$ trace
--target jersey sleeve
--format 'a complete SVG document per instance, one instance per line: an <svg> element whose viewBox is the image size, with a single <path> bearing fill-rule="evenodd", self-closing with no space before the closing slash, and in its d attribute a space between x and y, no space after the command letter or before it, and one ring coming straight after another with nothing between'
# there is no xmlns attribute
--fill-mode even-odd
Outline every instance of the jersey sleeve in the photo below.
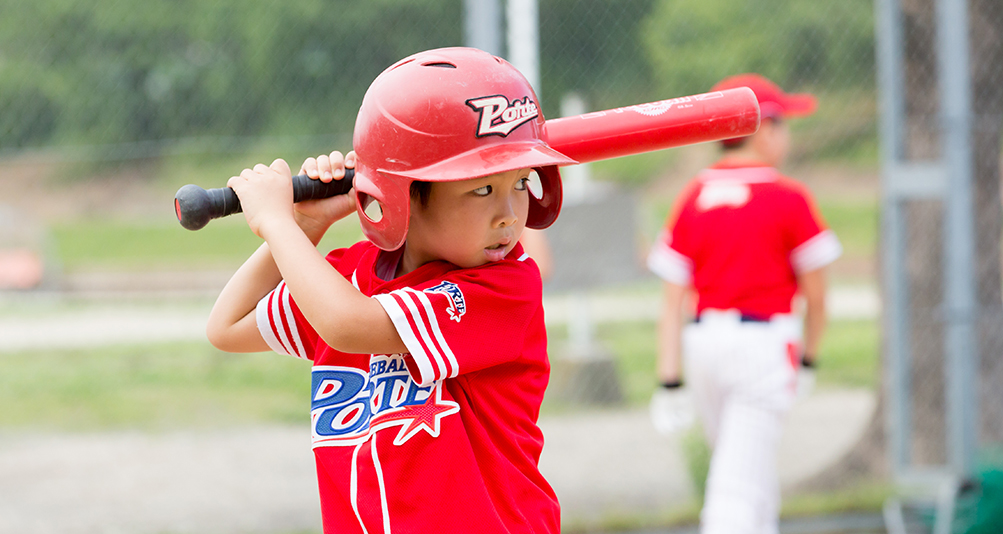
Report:
<svg viewBox="0 0 1003 534"><path fill-rule="evenodd" d="M647 263L648 268L663 280L682 286L689 286L692 280L693 270L692 252L688 249L686 225L688 220L687 207L691 205L699 185L694 181L686 188L681 193L669 216L663 229L649 252Z"/></svg>
<svg viewBox="0 0 1003 534"><path fill-rule="evenodd" d="M834 232L827 228L824 220L819 211L811 194L807 189L800 187L794 190L797 194L792 208L789 213L791 217L788 232L788 243L791 250L789 258L795 273L800 274L812 271L823 267L835 261L842 253L842 246Z"/></svg>
<svg viewBox="0 0 1003 534"><path fill-rule="evenodd" d="M257 326L261 335L271 349L278 353L297 357L302 359L313 360L320 340L319 336L303 315L283 280L278 286L258 302L255 313ZM350 280L350 273L364 249L364 242L347 249L335 249L327 255L326 260L343 276Z"/></svg>
<svg viewBox="0 0 1003 534"><path fill-rule="evenodd" d="M537 268L524 256L519 260L507 260L479 268L454 271L413 288L406 288L374 296L387 312L410 354L405 357L411 377L423 387L433 382L516 360L522 355L531 322L536 314L542 313L542 282Z"/></svg>
<svg viewBox="0 0 1003 534"><path fill-rule="evenodd" d="M259 332L270 348L277 353L293 356L303 359L313 360L319 336L300 311L283 281L273 290L258 302L256 309L256 320Z"/></svg>

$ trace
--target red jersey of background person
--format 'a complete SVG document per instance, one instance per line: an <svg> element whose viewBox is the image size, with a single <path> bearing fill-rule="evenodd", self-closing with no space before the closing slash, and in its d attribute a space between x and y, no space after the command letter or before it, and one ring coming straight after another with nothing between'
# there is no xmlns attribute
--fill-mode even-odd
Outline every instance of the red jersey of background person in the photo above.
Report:
<svg viewBox="0 0 1003 534"><path fill-rule="evenodd" d="M311 418L325 532L382 534L423 531L496 533L559 533L559 507L556 496L537 468L544 438L537 425L538 412L549 377L540 275L536 266L518 245L505 260L465 270L437 260L389 282L397 259L378 249L366 240L347 249L332 251L327 260L362 292L382 303L410 353L391 355L342 354L328 347L303 317L282 283L258 304L258 328L274 351L313 360ZM429 489L452 488L444 494Z"/></svg>
<svg viewBox="0 0 1003 534"><path fill-rule="evenodd" d="M681 193L664 229L649 257L649 267L667 281L684 286L692 285L698 293L697 314L705 309L736 309L749 316L766 319L775 314L790 313L793 298L797 290L796 275L825 266L841 254L841 246L834 233L827 229L807 188L769 166L723 162L703 171Z"/></svg>

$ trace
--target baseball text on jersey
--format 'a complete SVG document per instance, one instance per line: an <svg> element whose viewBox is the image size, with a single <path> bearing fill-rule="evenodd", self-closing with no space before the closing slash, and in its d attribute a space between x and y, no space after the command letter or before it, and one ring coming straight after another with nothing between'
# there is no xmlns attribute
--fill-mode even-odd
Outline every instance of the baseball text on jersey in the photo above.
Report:
<svg viewBox="0 0 1003 534"><path fill-rule="evenodd" d="M394 441L399 446L423 429L434 438L439 436L441 418L459 411L459 406L454 402L442 399L441 381L422 388L412 380L407 370L403 355L373 355L368 374L358 368L318 365L313 367L312 376L311 416L314 447L354 445L366 440L374 431L397 426L401 427Z"/></svg>
<svg viewBox="0 0 1003 534"><path fill-rule="evenodd" d="M476 133L476 138L492 135L506 136L519 126L537 117L539 113L537 105L528 96L510 103L507 97L500 95L495 95L466 100L466 104L479 113L478 127Z"/></svg>

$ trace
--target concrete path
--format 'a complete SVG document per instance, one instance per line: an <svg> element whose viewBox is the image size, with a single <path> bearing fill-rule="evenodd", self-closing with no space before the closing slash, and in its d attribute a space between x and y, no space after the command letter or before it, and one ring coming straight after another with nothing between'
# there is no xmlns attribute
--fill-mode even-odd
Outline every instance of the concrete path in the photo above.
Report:
<svg viewBox="0 0 1003 534"><path fill-rule="evenodd" d="M205 297L193 301L191 295L184 299L164 297L167 294L137 294L142 298L137 301L135 292L131 299L122 294L113 299L96 300L66 309L59 295L50 295L41 299L24 298L25 305L38 311L34 313L0 313L0 353L39 348L70 348L146 342L205 340L205 324L213 301ZM660 295L656 292L645 294L629 294L601 292L578 297L561 294L546 297L544 302L548 325L563 324L585 304L590 322L601 323L655 320L659 312ZM831 319L869 319L877 317L880 307L877 291L869 286L836 287L829 293L827 309ZM5 303L1 293L0 303Z"/></svg>
<svg viewBox="0 0 1003 534"><path fill-rule="evenodd" d="M221 432L146 434L132 432L59 435L0 435L0 534L193 533L217 534L320 531L318 501L307 427L265 426ZM547 440L540 468L561 499L565 524L594 521L612 515L653 514L687 502L693 493L678 439L661 437L653 432L644 409L589 412L540 420ZM851 446L861 434L875 403L872 393L860 391L820 391L796 407L790 417L780 450L780 475L787 488L823 468Z"/></svg>

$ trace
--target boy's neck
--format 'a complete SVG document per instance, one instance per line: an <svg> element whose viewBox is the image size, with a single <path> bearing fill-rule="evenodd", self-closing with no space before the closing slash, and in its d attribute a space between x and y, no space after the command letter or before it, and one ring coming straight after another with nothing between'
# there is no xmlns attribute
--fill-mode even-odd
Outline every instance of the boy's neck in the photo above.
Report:
<svg viewBox="0 0 1003 534"><path fill-rule="evenodd" d="M375 273L378 278L384 281L390 281L411 271L402 272L403 258L404 247L394 251L379 251L375 265Z"/></svg>
<svg viewBox="0 0 1003 534"><path fill-rule="evenodd" d="M777 166L772 162L756 150L746 147L742 147L737 149L725 150L720 158L719 162L724 163L746 163L758 165L762 165Z"/></svg>

